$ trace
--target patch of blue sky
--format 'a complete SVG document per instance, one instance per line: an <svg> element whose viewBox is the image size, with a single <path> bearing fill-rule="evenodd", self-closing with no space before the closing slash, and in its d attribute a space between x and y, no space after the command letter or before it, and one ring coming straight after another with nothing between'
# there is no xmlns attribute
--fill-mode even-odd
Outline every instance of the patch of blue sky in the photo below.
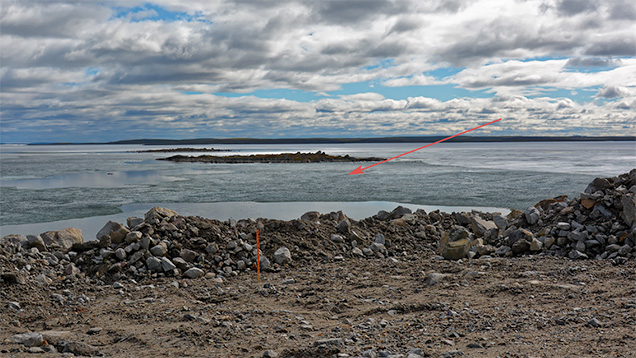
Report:
<svg viewBox="0 0 636 358"><path fill-rule="evenodd" d="M85 71L85 76L87 77L91 77L98 74L99 72L99 68L93 67L87 67Z"/></svg>
<svg viewBox="0 0 636 358"><path fill-rule="evenodd" d="M367 93L369 92L381 94L386 98L397 100L403 100L412 97L425 97L434 98L442 101L446 101L458 98L470 97L475 98L489 98L494 97L494 93L490 93L485 90L470 91L465 89L459 88L452 84L433 85L423 86L413 86L391 87L385 86L375 81L368 81L364 82L352 83L342 85L341 90L327 92L331 96L347 95L351 95L359 93Z"/></svg>
<svg viewBox="0 0 636 358"><path fill-rule="evenodd" d="M188 95L197 95L202 94L205 92L195 91L179 91L180 93Z"/></svg>
<svg viewBox="0 0 636 358"><path fill-rule="evenodd" d="M615 69L621 66L590 66L588 67L564 67L564 72L585 73L595 73L607 71Z"/></svg>
<svg viewBox="0 0 636 358"><path fill-rule="evenodd" d="M364 70L371 70L379 68L385 69L391 67L395 66L394 59L385 59L377 61L376 62L375 64L363 67Z"/></svg>
<svg viewBox="0 0 636 358"><path fill-rule="evenodd" d="M574 89L554 88L536 88L541 92L534 94L525 96L528 98L537 98L541 97L558 98L568 98L579 103L585 103L594 101L596 98L595 96L599 90L601 86L592 86L594 87L578 88Z"/></svg>
<svg viewBox="0 0 636 358"><path fill-rule="evenodd" d="M153 4L146 3L142 5L134 7L117 7L113 8L114 14L111 18L125 18L129 17L131 22L154 21L174 22L181 21L191 22L194 21L199 21L208 22L200 13L190 14L186 12L176 11L171 11L161 6Z"/></svg>
<svg viewBox="0 0 636 358"><path fill-rule="evenodd" d="M435 78L440 79L454 75L460 72L466 68L450 67L443 67L445 68L440 68L430 71L424 72L424 75L435 77Z"/></svg>
<svg viewBox="0 0 636 358"><path fill-rule="evenodd" d="M314 92L290 89L260 89L247 93L241 93L221 92L215 93L213 95L229 97L239 97L252 96L260 98L279 99L286 99L301 102L308 102L324 98L324 96Z"/></svg>

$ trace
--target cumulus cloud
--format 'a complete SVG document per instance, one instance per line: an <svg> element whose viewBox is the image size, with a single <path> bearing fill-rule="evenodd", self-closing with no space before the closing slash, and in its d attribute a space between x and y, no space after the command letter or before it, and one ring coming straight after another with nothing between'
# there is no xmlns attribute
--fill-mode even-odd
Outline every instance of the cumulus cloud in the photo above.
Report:
<svg viewBox="0 0 636 358"><path fill-rule="evenodd" d="M106 2L6 0L0 15L0 72L3 132L57 133L59 128L99 134L102 126L118 127L128 137L140 136L142 128L166 128L182 136L220 136L242 134L246 125L262 130L263 135L289 135L285 128L302 128L323 133L338 133L345 128L369 135L396 133L444 117L450 123L487 119L501 111L513 118L512 107L527 114L514 121L540 122L544 118L556 118L564 125L580 120L593 126L589 116L627 120L618 108L631 108L636 85L635 42L635 7L630 1L511 1L504 3L494 0L413 1L397 0L345 1L236 1L179 0L131 1L115 0ZM310 91L320 98L326 92L340 90L346 84L371 82L387 87L450 85L470 90L485 90L498 96L490 99L462 98L445 102L433 98L419 97L397 100L374 94L334 95L307 103L290 100L263 99L252 96L233 98L211 95L218 92L250 93L257 90L284 89ZM614 99L615 103L591 104L541 97L547 89L598 89L597 98ZM458 73L442 77L431 74L434 69L457 67ZM175 15L162 18L162 12Z"/></svg>

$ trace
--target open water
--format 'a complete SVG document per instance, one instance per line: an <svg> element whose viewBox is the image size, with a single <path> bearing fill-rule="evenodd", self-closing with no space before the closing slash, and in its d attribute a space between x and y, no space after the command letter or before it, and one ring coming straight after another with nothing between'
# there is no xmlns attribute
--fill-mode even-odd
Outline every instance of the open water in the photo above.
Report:
<svg viewBox="0 0 636 358"><path fill-rule="evenodd" d="M636 167L636 142L538 142L534 143L442 143L368 169L364 175L347 175L359 165L367 166L373 163L251 164L176 163L155 160L175 153L137 153L132 151L167 148L171 146L115 145L66 145L46 146L0 145L0 236L14 233L31 234L71 226L85 230L85 237L90 238L109 219L124 221L126 216L141 215L152 206L163 205L181 213L220 219L258 217L287 219L296 218L310 210L327 212L341 209L351 217L361 218L375 214L380 209L389 210L400 204L427 210L438 208L448 211L472 208L504 212L510 209L524 209L542 199L564 194L577 196L593 178L622 174ZM388 158L422 146L427 143L381 144L229 145L207 145L186 147L212 147L232 150L231 154L244 154L323 151L329 154ZM225 155L231 152L219 152L214 154Z"/></svg>

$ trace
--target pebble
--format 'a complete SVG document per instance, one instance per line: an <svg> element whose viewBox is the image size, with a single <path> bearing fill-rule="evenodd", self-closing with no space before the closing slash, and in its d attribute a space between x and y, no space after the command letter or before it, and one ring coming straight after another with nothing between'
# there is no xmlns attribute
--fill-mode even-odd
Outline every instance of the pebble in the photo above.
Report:
<svg viewBox="0 0 636 358"><path fill-rule="evenodd" d="M600 321L598 319L594 318L592 318L586 323L590 326L595 327L600 327L601 325Z"/></svg>
<svg viewBox="0 0 636 358"><path fill-rule="evenodd" d="M102 328L100 327L91 327L87 332L88 335L94 335L99 334L102 330Z"/></svg>
<svg viewBox="0 0 636 358"><path fill-rule="evenodd" d="M11 301L9 303L8 301L7 307L10 309L16 310L20 310L21 308L21 306L19 302Z"/></svg>
<svg viewBox="0 0 636 358"><path fill-rule="evenodd" d="M263 352L262 358L277 358L278 356L278 355L275 351L271 350L265 350L267 351Z"/></svg>
<svg viewBox="0 0 636 358"><path fill-rule="evenodd" d="M114 282L113 284L113 288L116 289L120 289L124 288L124 285L119 282Z"/></svg>
<svg viewBox="0 0 636 358"><path fill-rule="evenodd" d="M28 353L45 353L44 349L43 349L39 347L31 347L28 349Z"/></svg>

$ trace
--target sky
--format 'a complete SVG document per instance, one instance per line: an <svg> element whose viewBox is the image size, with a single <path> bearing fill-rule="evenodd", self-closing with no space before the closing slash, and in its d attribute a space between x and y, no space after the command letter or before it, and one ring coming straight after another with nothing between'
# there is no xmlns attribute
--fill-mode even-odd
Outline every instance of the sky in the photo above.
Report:
<svg viewBox="0 0 636 358"><path fill-rule="evenodd" d="M475 131L471 135L567 136L636 135L636 2L629 0L488 0L212 1L208 0L104 1L59 1L2 0L0 7L0 143L63 142L99 142L143 138L200 138L365 137L451 135L503 117L502 121Z"/></svg>

